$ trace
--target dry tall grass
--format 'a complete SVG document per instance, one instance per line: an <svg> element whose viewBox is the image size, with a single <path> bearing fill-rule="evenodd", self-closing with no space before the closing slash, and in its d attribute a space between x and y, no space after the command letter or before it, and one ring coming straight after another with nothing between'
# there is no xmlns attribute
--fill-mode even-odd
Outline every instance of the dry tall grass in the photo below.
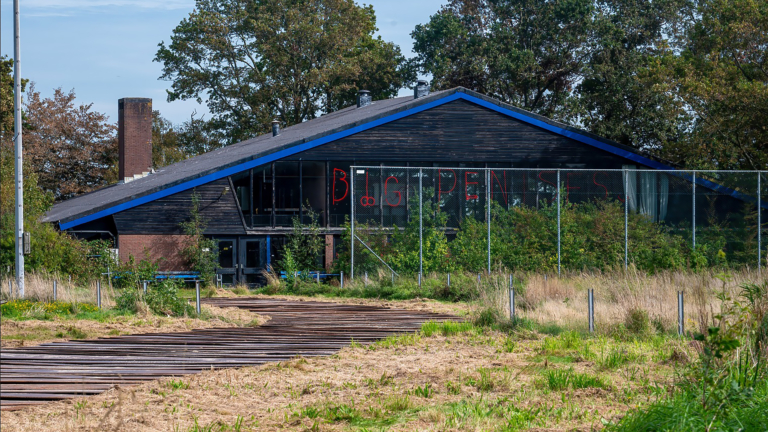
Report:
<svg viewBox="0 0 768 432"><path fill-rule="evenodd" d="M723 293L732 297L738 293L742 284L766 281L755 270L745 270L723 273L715 271L689 272L664 272L652 275L631 269L627 271L570 273L561 275L524 274L525 290L516 297L517 312L520 316L531 319L539 323L553 323L569 328L586 328L588 320L588 289L594 289L595 326L606 328L625 322L629 313L634 310L645 311L653 322L667 329L674 329L677 325L677 291L684 291L685 329L703 331L713 322L713 316L720 312L721 302L717 295ZM493 307L507 315L509 310L508 281L503 277L495 277L491 289L481 295L480 304Z"/></svg>
<svg viewBox="0 0 768 432"><path fill-rule="evenodd" d="M50 301L54 300L53 289L53 281L57 281L56 297L58 301L73 303L97 303L97 281L92 281L87 285L77 284L73 281L58 279L51 275L44 273L26 273L25 278L25 298L34 299L40 301ZM106 281L101 282L101 297L102 307L107 308L114 306L115 292ZM0 290L0 295L4 298L18 298L16 283L11 284L5 279Z"/></svg>

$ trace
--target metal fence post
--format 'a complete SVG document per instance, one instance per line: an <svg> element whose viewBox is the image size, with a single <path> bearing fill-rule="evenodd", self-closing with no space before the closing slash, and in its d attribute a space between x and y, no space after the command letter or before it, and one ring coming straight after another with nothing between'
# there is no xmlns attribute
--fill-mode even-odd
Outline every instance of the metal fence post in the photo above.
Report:
<svg viewBox="0 0 768 432"><path fill-rule="evenodd" d="M696 246L696 194L695 196L696 190L696 171L693 171L692 180L693 178L692 187L692 247L695 252Z"/></svg>
<svg viewBox="0 0 768 432"><path fill-rule="evenodd" d="M394 287L395 281L395 273L393 272L391 272L391 278L392 284Z"/></svg>
<svg viewBox="0 0 768 432"><path fill-rule="evenodd" d="M145 296L147 293L148 285L148 281L144 280L146 281L142 281L143 288L143 292Z"/></svg>
<svg viewBox="0 0 768 432"><path fill-rule="evenodd" d="M481 281L481 273L477 273L477 283L479 284Z"/></svg>
<svg viewBox="0 0 768 432"><path fill-rule="evenodd" d="M509 306L510 320L513 321L515 320L515 298L514 281L513 276L511 273L509 276Z"/></svg>
<svg viewBox="0 0 768 432"><path fill-rule="evenodd" d="M588 289L588 308L589 332L592 333L594 332L594 298L593 289Z"/></svg>
<svg viewBox="0 0 768 432"><path fill-rule="evenodd" d="M558 275L562 274L561 273L561 216L560 193L560 189L561 185L560 180L560 170L557 170L557 247L558 269Z"/></svg>
<svg viewBox="0 0 768 432"><path fill-rule="evenodd" d="M53 283L53 298L54 302L57 301L57 280L54 280Z"/></svg>
<svg viewBox="0 0 768 432"><path fill-rule="evenodd" d="M421 281L421 275L423 272L423 219L422 210L423 212L422 193L423 170L421 167L419 170L419 275ZM421 286L421 283L418 285Z"/></svg>
<svg viewBox="0 0 768 432"><path fill-rule="evenodd" d="M624 219L625 237L624 235L625 243L625 260L624 258L625 270L629 269L628 268L628 215L629 201L628 188L629 172L625 167L624 172L624 190L625 194L624 207Z"/></svg>
<svg viewBox="0 0 768 432"><path fill-rule="evenodd" d="M447 275L447 287L450 287L451 285L451 275L449 272Z"/></svg>
<svg viewBox="0 0 768 432"><path fill-rule="evenodd" d="M678 291L678 335L682 336L684 333L684 291Z"/></svg>
<svg viewBox="0 0 768 432"><path fill-rule="evenodd" d="M364 272L364 285L366 285L367 287L368 281L368 272L366 272L368 271Z"/></svg>
<svg viewBox="0 0 768 432"><path fill-rule="evenodd" d="M101 309L101 287L100 280L97 280L97 303L98 309Z"/></svg>
<svg viewBox="0 0 768 432"><path fill-rule="evenodd" d="M354 187L356 175L356 171L353 167L350 171L351 173L350 195L351 205L351 217L350 221L351 227L350 226L351 234L351 247L350 251L351 255L351 259L350 263L351 269L350 274L350 278L354 278L354 257L355 223L355 210L356 202L354 192Z"/></svg>
<svg viewBox="0 0 768 432"><path fill-rule="evenodd" d="M199 280L195 280L196 296L196 313L199 315L201 313L200 298L200 282Z"/></svg>
<svg viewBox="0 0 768 432"><path fill-rule="evenodd" d="M489 275L491 272L491 192L490 173L490 169L486 169L486 195L487 217L487 270Z"/></svg>
<svg viewBox="0 0 768 432"><path fill-rule="evenodd" d="M342 270L340 273L340 288L343 289L344 287L344 273Z"/></svg>

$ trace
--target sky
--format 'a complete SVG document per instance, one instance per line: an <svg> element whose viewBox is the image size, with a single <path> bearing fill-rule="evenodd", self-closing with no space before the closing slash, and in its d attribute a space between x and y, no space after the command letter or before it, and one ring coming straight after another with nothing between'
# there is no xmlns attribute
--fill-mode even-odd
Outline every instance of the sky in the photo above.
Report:
<svg viewBox="0 0 768 432"><path fill-rule="evenodd" d="M167 102L166 91L170 86L170 82L159 80L161 65L153 61L159 41L169 41L172 31L193 9L195 0L20 0L21 76L30 79L44 98L52 96L54 89L60 87L66 91L74 88L77 103L93 103L92 109L107 114L112 122L117 122L117 99L124 97L148 97L153 99L153 107L175 124L188 119L195 110L199 115L207 112L206 108L193 101L181 101ZM374 6L380 34L384 40L397 43L406 57L413 57L411 32L418 23L426 23L445 1L441 0L376 0L365 2ZM13 58L13 0L0 0L0 54Z"/></svg>

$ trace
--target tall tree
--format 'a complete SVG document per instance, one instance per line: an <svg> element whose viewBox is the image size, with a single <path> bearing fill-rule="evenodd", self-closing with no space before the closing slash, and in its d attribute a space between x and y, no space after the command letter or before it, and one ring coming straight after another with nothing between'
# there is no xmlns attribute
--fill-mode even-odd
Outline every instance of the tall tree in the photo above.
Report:
<svg viewBox="0 0 768 432"><path fill-rule="evenodd" d="M462 86L488 94L531 111L555 118L570 118L572 93L583 64L589 54L590 36L593 25L592 0L452 0L424 25L418 25L412 34L417 55L416 61L421 71L433 75L433 86L439 89Z"/></svg>
<svg viewBox="0 0 768 432"><path fill-rule="evenodd" d="M195 10L175 28L169 44L161 43L154 60L163 64L162 78L173 82L168 94L169 101L184 99L205 101L212 116L207 128L225 132L231 143L268 131L272 119L276 118L286 125L293 125L352 103L357 89L370 89L374 98L391 97L413 78L398 46L372 36L376 30L374 12L371 6L361 7L351 0L197 0Z"/></svg>
<svg viewBox="0 0 768 432"><path fill-rule="evenodd" d="M592 132L621 143L641 149L658 152L668 143L682 139L687 125L690 120L683 101L677 93L674 77L669 70L670 65L674 64L677 40L684 19L689 16L691 0L659 0L652 2L644 0L600 0L596 2L594 35L595 41L582 73L583 79L577 89L581 110L581 123Z"/></svg>
<svg viewBox="0 0 768 432"><path fill-rule="evenodd" d="M694 117L694 123L686 139L667 147L664 151L673 159L690 167L724 169L768 169L768 2L755 0L700 0L696 10L697 19L691 22L685 35L684 48L674 67L679 92Z"/></svg>
<svg viewBox="0 0 768 432"><path fill-rule="evenodd" d="M92 104L75 105L75 91L66 93L59 88L55 90L52 98L42 98L32 83L27 94L26 110L29 129L24 138L25 151L26 157L38 175L38 184L43 190L51 192L56 200L61 200L96 189L116 181L117 141L115 125L108 122L108 116L91 110Z"/></svg>

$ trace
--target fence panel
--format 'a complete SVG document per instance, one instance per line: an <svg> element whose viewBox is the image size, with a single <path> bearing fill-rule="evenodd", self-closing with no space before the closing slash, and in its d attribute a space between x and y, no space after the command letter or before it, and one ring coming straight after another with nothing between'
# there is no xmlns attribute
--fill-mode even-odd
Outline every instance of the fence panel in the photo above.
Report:
<svg viewBox="0 0 768 432"><path fill-rule="evenodd" d="M715 266L725 267L765 265L768 206L767 188L758 184L768 182L767 173L729 171L534 169L414 166L404 167L361 166L352 168L355 272L410 274L453 271L520 270L551 272L561 270L614 269L632 265L644 270Z"/></svg>

